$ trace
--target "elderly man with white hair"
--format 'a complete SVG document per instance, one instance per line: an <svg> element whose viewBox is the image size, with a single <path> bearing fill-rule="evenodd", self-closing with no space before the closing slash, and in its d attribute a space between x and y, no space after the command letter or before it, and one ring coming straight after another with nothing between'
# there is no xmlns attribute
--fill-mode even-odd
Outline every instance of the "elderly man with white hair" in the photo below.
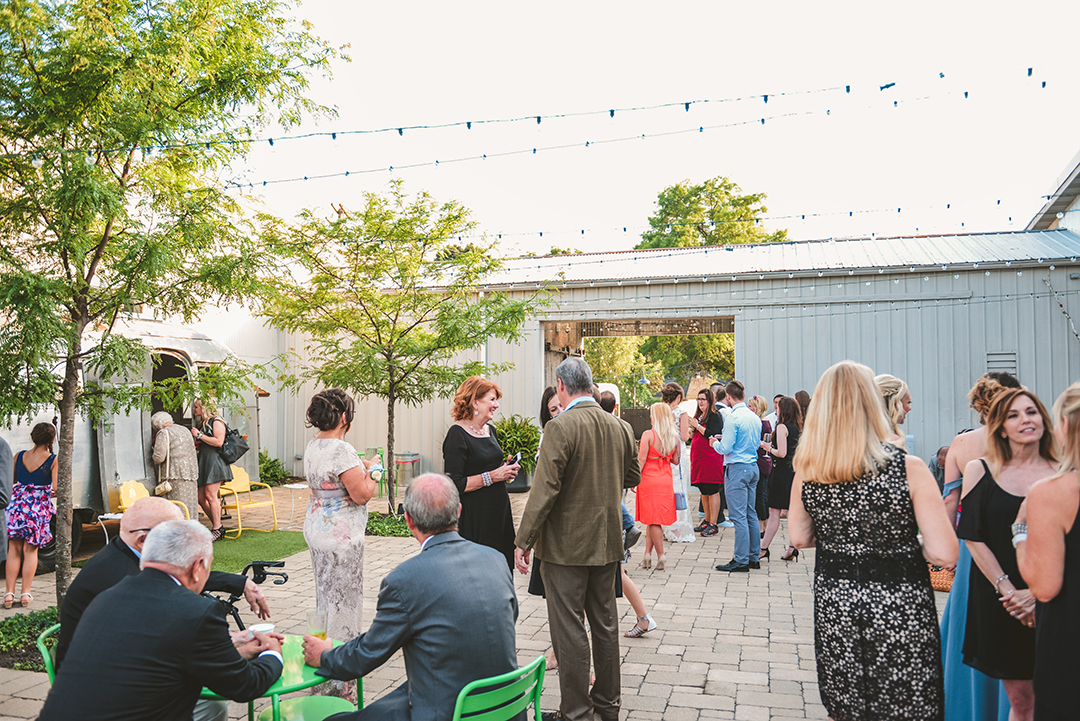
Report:
<svg viewBox="0 0 1080 721"><path fill-rule="evenodd" d="M238 648L232 643L222 604L199 595L207 581L213 556L211 534L197 521L174 520L158 524L148 535L143 547L139 575L129 576L99 595L85 611L38 720L43 721L78 719L85 721L189 721L203 685L236 702L259 698L282 674L280 635L255 633L253 640Z"/></svg>

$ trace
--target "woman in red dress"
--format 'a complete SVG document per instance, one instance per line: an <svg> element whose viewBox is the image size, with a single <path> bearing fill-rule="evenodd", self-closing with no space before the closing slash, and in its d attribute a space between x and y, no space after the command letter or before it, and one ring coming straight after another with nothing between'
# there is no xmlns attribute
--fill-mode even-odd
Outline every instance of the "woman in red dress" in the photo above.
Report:
<svg viewBox="0 0 1080 721"><path fill-rule="evenodd" d="M656 548L658 557L656 570L664 570L666 558L663 547L663 525L671 525L676 519L673 482L671 465L678 462L679 456L678 437L671 408L665 403L659 402L652 405L650 409L652 428L642 434L639 447L639 464L641 468L641 482L637 489L636 520L647 525L646 542L642 568L652 568L651 551Z"/></svg>
<svg viewBox="0 0 1080 721"><path fill-rule="evenodd" d="M697 408L694 418L690 420L689 425L693 433L690 451L690 467L691 485L697 487L700 492L706 519L696 529L704 536L712 536L719 533L717 523L721 509L720 496L721 487L724 481L723 457L711 447L712 437L720 435L723 429L722 415L714 410L714 398L710 389L704 388L697 393Z"/></svg>

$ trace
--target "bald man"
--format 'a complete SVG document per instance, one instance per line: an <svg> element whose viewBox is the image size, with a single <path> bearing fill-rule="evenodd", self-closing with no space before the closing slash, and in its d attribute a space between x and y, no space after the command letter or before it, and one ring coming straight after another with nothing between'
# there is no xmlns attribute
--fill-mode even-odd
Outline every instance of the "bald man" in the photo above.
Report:
<svg viewBox="0 0 1080 721"><path fill-rule="evenodd" d="M125 512L121 520L119 535L89 561L77 575L69 588L62 607L60 634L56 649L56 669L60 667L77 626L85 610L97 595L112 587L128 576L137 575L144 542L151 529L164 521L183 520L183 514L177 506L164 498L152 496L137 501ZM266 620L270 614L266 600L258 586L245 576L211 571L205 590L243 594L254 613Z"/></svg>

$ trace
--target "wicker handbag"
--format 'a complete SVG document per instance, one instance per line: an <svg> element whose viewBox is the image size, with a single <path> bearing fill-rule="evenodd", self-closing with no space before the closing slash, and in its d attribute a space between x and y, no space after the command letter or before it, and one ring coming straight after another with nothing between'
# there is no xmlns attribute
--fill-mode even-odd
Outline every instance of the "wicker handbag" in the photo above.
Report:
<svg viewBox="0 0 1080 721"><path fill-rule="evenodd" d="M929 564L929 570L932 588L936 591L949 592L952 588L955 573L942 567Z"/></svg>

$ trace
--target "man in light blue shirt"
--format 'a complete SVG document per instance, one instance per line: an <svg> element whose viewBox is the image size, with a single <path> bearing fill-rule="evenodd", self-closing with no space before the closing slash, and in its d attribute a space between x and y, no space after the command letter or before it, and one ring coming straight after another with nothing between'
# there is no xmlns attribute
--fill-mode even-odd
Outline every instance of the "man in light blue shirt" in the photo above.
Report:
<svg viewBox="0 0 1080 721"><path fill-rule="evenodd" d="M729 516L735 528L735 548L734 557L729 563L716 566L717 570L732 572L747 572L752 568L759 569L760 535L759 522L755 505L759 472L757 464L757 452L761 439L762 421L745 403L745 389L742 383L734 380L726 385L725 403L731 410L725 414L723 435L718 440L714 438L713 449L724 456L725 486Z"/></svg>

